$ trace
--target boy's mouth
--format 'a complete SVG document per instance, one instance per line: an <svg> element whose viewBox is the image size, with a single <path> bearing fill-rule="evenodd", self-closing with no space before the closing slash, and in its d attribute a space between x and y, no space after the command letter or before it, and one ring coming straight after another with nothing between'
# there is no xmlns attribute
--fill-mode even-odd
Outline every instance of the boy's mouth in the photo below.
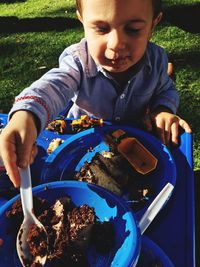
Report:
<svg viewBox="0 0 200 267"><path fill-rule="evenodd" d="M118 68L123 66L127 64L129 62L130 58L131 57L125 56L127 57L121 57L120 59L120 57L116 59L110 59L106 58L106 59L108 62L110 66L114 67L118 67Z"/></svg>

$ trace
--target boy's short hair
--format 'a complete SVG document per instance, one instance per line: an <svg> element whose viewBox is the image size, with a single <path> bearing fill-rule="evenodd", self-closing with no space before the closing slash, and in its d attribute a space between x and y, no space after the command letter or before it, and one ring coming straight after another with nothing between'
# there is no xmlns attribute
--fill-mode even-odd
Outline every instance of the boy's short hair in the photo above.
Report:
<svg viewBox="0 0 200 267"><path fill-rule="evenodd" d="M156 18L161 11L162 7L162 0L152 0L153 9L154 13L154 18ZM80 14L82 13L82 0L76 0L76 7Z"/></svg>
<svg viewBox="0 0 200 267"><path fill-rule="evenodd" d="M81 0L76 0L76 8L79 12L81 14L82 13L81 10L82 12Z"/></svg>
<svg viewBox="0 0 200 267"><path fill-rule="evenodd" d="M156 18L162 10L162 0L152 0L153 10L154 14L154 18Z"/></svg>

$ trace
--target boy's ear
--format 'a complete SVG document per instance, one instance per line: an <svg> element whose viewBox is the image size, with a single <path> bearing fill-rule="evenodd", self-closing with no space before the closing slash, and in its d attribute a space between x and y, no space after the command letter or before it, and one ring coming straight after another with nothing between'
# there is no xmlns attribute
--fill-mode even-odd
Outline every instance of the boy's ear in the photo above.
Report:
<svg viewBox="0 0 200 267"><path fill-rule="evenodd" d="M152 32L158 23L159 25L160 20L161 21L163 14L164 13L160 12L157 17L153 19L152 28Z"/></svg>
<svg viewBox="0 0 200 267"><path fill-rule="evenodd" d="M77 10L76 9L76 14L80 22L83 23L82 17L79 11Z"/></svg>
<svg viewBox="0 0 200 267"><path fill-rule="evenodd" d="M153 32L155 27L156 27L157 23L158 25L161 20L163 15L163 14L164 13L160 12L157 17L153 19L152 24L151 30L149 36L149 41L151 39L152 35Z"/></svg>

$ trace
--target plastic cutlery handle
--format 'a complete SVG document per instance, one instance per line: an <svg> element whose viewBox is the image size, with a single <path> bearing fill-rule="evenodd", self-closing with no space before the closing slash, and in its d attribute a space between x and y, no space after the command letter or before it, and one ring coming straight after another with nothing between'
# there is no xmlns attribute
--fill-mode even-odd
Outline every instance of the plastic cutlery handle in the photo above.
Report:
<svg viewBox="0 0 200 267"><path fill-rule="evenodd" d="M148 208L142 217L139 222L139 226L141 233L142 235L149 225L153 220L158 213L166 202L170 196L174 188L174 187L171 183L167 183L165 186L157 196Z"/></svg>
<svg viewBox="0 0 200 267"><path fill-rule="evenodd" d="M21 180L20 191L22 206L22 208L24 213L24 217L27 217L28 215L28 214L32 213L33 209L33 202L32 191L31 176L30 171L30 167L28 166L27 168L23 169L19 168L20 175Z"/></svg>

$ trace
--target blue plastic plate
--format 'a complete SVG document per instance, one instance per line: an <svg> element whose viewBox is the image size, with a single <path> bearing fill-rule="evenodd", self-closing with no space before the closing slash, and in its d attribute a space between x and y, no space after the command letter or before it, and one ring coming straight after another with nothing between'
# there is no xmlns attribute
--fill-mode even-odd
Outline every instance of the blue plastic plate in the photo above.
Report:
<svg viewBox="0 0 200 267"><path fill-rule="evenodd" d="M41 183L57 180L62 180L71 179L74 175L76 171L79 171L86 161L90 161L96 152L100 152L103 150L110 150L104 139L105 134L113 132L114 130L121 129L125 131L128 135L136 138L158 159L158 163L156 169L146 175L141 181L145 185L149 185L153 188L155 197L160 192L165 185L169 182L175 185L176 181L176 169L174 161L168 149L160 141L150 134L132 127L115 125L116 126L106 126L98 128L93 128L79 133L69 138L48 156L43 167L41 174ZM146 204L144 208L138 212L138 217L140 217L153 200L153 196ZM127 192L124 192L124 197L127 197Z"/></svg>
<svg viewBox="0 0 200 267"><path fill-rule="evenodd" d="M33 194L46 199L52 204L57 198L68 195L70 197L76 206L87 204L95 209L96 214L101 221L110 221L113 223L116 235L115 236L115 247L107 254L98 254L94 249L88 250L88 258L91 267L99 267L101 266L108 267L112 266L125 267L135 266L139 256L141 244L141 235L135 218L125 201L109 191L101 187L76 181L65 181L61 182L54 182L38 186L33 189ZM0 208L0 237L4 240L3 244L0 248L0 267L21 267L16 253L15 242L16 242L15 238L7 233L7 230L9 226L8 221L5 215L7 211L19 196L18 196L10 200Z"/></svg>

